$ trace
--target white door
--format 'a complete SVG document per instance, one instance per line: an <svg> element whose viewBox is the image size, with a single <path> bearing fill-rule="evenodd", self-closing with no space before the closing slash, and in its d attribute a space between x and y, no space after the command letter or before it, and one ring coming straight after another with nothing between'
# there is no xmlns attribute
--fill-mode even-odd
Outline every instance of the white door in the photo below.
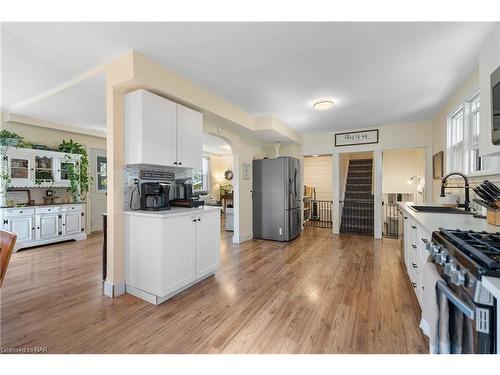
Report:
<svg viewBox="0 0 500 375"><path fill-rule="evenodd" d="M82 211L72 211L64 213L64 219L63 223L64 233L65 236L68 236L81 233L83 228L82 221Z"/></svg>
<svg viewBox="0 0 500 375"><path fill-rule="evenodd" d="M202 167L202 134L203 118L202 114L189 108L179 105L177 107L177 115L178 149L178 165L188 168L201 169Z"/></svg>
<svg viewBox="0 0 500 375"><path fill-rule="evenodd" d="M165 284L164 289L166 293L170 293L183 287L191 282L195 280L195 235L196 219L190 216L184 216L165 220L163 237L168 239L165 245L164 254Z"/></svg>
<svg viewBox="0 0 500 375"><path fill-rule="evenodd" d="M107 208L107 163L106 150L98 149L91 149L90 154L90 166L92 175L94 182L90 194L90 220L91 232L99 231L103 230L103 222L102 213L105 213Z"/></svg>
<svg viewBox="0 0 500 375"><path fill-rule="evenodd" d="M35 241L35 216L20 216L18 217L11 217L7 218L4 226L6 230L16 234L17 238L16 243L19 244L24 244L29 243Z"/></svg>
<svg viewBox="0 0 500 375"><path fill-rule="evenodd" d="M220 240L220 228L218 215L220 214L217 211L217 215L200 215L196 225L196 277L199 278L214 272L218 268L219 264Z"/></svg>
<svg viewBox="0 0 500 375"><path fill-rule="evenodd" d="M62 235L60 228L60 220L63 215L56 213L49 213L45 214L39 214L39 222L37 227L38 233L38 240L46 240L56 238Z"/></svg>
<svg viewBox="0 0 500 375"><path fill-rule="evenodd" d="M177 104L171 101L154 94L144 91L143 104L143 130L142 132L143 142L142 146L143 150L143 159L144 163L171 166L176 166L176 133L177 115L176 110ZM134 140L126 140L130 142L134 142Z"/></svg>
<svg viewBox="0 0 500 375"><path fill-rule="evenodd" d="M11 180L10 185L13 186L29 186L34 184L34 168L33 164L34 160L32 155L24 155L21 153L14 153L8 156L8 170L9 176Z"/></svg>

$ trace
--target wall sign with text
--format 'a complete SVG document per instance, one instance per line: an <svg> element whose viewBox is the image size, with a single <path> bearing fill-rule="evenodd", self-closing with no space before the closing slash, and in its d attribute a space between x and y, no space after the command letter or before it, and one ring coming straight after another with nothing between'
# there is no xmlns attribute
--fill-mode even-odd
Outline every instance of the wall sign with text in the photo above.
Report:
<svg viewBox="0 0 500 375"><path fill-rule="evenodd" d="M379 132L378 128L373 130L361 131L339 133L335 133L335 147L357 145L370 144L379 143Z"/></svg>

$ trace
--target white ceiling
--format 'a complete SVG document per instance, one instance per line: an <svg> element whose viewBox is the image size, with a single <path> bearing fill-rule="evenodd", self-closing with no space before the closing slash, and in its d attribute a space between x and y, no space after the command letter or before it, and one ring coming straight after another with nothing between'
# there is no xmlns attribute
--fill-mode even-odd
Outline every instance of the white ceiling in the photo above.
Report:
<svg viewBox="0 0 500 375"><path fill-rule="evenodd" d="M106 131L106 99L105 74L101 73L85 80L76 85L22 108L14 113L18 114L54 122L71 125L94 130Z"/></svg>
<svg viewBox="0 0 500 375"><path fill-rule="evenodd" d="M477 66L479 49L496 27L494 23L352 23L2 23L2 70L3 108L10 108L58 85L131 49L135 49L255 115L273 113L300 132L309 132L363 127L429 119ZM103 109L94 104L85 109L73 112L74 123L92 123L91 118L81 118ZM334 110L325 112L314 111L311 106L315 98L332 98L335 102ZM47 105L48 109L37 108L34 112L45 113L67 107ZM52 114L52 117L67 118L64 114ZM24 109L31 112L31 106Z"/></svg>
<svg viewBox="0 0 500 375"><path fill-rule="evenodd" d="M212 155L227 156L232 155L232 150L228 143L222 139L216 136L209 134L204 133L202 140L202 148L204 153Z"/></svg>

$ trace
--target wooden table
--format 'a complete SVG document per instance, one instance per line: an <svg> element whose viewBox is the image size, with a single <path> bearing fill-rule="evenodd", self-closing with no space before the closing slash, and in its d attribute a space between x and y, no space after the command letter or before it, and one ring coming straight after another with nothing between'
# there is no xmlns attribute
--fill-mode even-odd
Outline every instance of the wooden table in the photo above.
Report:
<svg viewBox="0 0 500 375"><path fill-rule="evenodd" d="M229 200L230 200L232 205L233 203L233 193L228 193L230 194L225 194L220 196L220 197L222 204L222 212L225 212L227 207L228 201Z"/></svg>

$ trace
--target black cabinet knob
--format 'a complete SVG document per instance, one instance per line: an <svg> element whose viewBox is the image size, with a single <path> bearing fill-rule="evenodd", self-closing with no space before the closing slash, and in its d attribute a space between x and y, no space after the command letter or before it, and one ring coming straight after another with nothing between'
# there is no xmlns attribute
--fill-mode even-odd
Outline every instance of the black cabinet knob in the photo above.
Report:
<svg viewBox="0 0 500 375"><path fill-rule="evenodd" d="M197 221L201 221L201 218L198 218Z"/></svg>
<svg viewBox="0 0 500 375"><path fill-rule="evenodd" d="M182 162L177 163L180 165L182 165Z"/></svg>

